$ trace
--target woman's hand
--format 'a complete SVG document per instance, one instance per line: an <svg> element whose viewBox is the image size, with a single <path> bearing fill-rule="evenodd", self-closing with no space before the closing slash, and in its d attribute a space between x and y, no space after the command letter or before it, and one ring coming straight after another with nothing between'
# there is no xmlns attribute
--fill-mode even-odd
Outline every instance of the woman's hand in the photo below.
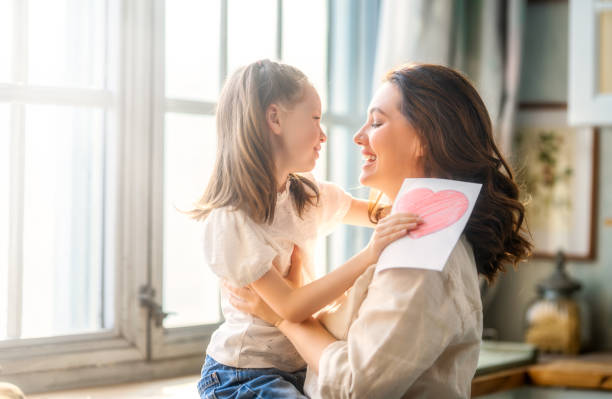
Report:
<svg viewBox="0 0 612 399"><path fill-rule="evenodd" d="M385 217L379 221L372 236L368 245L364 250L366 253L371 264L376 263L383 249L392 242L404 236L410 231L418 227L423 221L419 216L411 213L396 213Z"/></svg>
<svg viewBox="0 0 612 399"><path fill-rule="evenodd" d="M222 284L230 293L229 301L237 309L255 316L267 322L276 326L282 321L282 318L270 308L264 300L253 290L248 286L239 288L232 285L226 281Z"/></svg>
<svg viewBox="0 0 612 399"><path fill-rule="evenodd" d="M230 293L229 299L231 304L238 309L255 316L271 324L278 325L282 319L259 295L256 291L249 286L240 288L233 286L230 282L224 281L223 285ZM291 263L289 271L287 275L284 279L293 289L303 286L303 256L301 251L297 245L295 245L291 256Z"/></svg>

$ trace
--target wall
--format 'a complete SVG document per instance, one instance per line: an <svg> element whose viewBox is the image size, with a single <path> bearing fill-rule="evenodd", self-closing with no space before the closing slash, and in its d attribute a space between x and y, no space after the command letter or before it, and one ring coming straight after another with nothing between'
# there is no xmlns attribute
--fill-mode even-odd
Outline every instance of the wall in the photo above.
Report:
<svg viewBox="0 0 612 399"><path fill-rule="evenodd" d="M524 55L520 97L522 101L536 101L563 102L567 100L567 42L568 25L567 2L531 2L527 5L525 18L526 28L524 40ZM594 349L612 349L612 226L606 226L605 219L612 219L612 158L606 155L612 153L612 127L602 127L600 131L598 198L597 216L596 259L592 262L568 262L568 272L583 283L582 295L591 306ZM500 339L505 340L519 341L523 339L523 316L526 306L535 295L535 284L550 274L554 266L552 261L532 261L521 265L517 271L510 270L498 280L496 295L485 313L485 327L491 327L498 330Z"/></svg>

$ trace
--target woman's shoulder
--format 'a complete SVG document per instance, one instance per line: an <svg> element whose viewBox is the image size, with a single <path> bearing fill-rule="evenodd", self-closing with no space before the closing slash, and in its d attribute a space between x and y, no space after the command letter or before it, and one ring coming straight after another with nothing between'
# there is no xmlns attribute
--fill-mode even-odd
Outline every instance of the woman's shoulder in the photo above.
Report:
<svg viewBox="0 0 612 399"><path fill-rule="evenodd" d="M448 290L452 292L452 296L461 312L482 311L482 304L480 294L479 278L472 246L463 234L452 251L445 267L445 271L448 288Z"/></svg>
<svg viewBox="0 0 612 399"><path fill-rule="evenodd" d="M465 235L461 235L455 246L451 252L442 273L446 274L448 279L455 279L462 275L472 280L477 280L478 276L474 254L471 244Z"/></svg>
<svg viewBox="0 0 612 399"><path fill-rule="evenodd" d="M449 299L456 295L470 298L470 302L475 302L475 298L480 298L479 294L478 277L472 248L468 240L463 235L455 245L444 267L441 271L427 269L409 268L391 268L376 273L371 283L371 288L385 290L403 295L401 291L409 291L418 292L434 301Z"/></svg>

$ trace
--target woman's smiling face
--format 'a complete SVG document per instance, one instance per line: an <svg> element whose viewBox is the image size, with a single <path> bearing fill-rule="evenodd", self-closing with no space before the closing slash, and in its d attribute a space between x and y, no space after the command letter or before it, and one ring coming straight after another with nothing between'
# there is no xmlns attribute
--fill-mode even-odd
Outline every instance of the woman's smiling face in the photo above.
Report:
<svg viewBox="0 0 612 399"><path fill-rule="evenodd" d="M402 99L400 91L394 84L386 82L378 90L371 101L366 122L354 137L354 142L361 146L364 159L359 183L383 191L389 198L393 199L401 186L404 178L417 177L424 177L424 169L422 164L423 154L423 148L417 133L400 110Z"/></svg>

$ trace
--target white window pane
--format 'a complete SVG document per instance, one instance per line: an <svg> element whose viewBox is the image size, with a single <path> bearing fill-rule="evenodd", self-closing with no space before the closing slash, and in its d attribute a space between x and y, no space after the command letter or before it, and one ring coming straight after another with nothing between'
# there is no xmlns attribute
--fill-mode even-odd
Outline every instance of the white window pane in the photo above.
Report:
<svg viewBox="0 0 612 399"><path fill-rule="evenodd" d="M165 25L166 37L165 41L166 85L166 96L173 98L185 98L210 101L216 100L219 89L220 0L173 0L166 2Z"/></svg>
<svg viewBox="0 0 612 399"><path fill-rule="evenodd" d="M37 85L45 85L66 87L103 88L104 82L106 31L106 0L28 0L28 35L29 39L28 82Z"/></svg>
<svg viewBox="0 0 612 399"><path fill-rule="evenodd" d="M357 45L358 39L354 37L355 33L350 18L340 16L350 15L352 6L350 1L329 2L333 7L334 18L333 23L333 27L334 33L332 39L332 47L334 51L333 61L330 65L330 72L329 79L333 88L333 94L330 99L329 110L337 114L341 114L350 112L350 98L351 94L356 92L356 82L350 81L352 74L348 72L355 69L357 66L353 64L354 57L352 55L354 51L350 46Z"/></svg>
<svg viewBox="0 0 612 399"><path fill-rule="evenodd" d="M228 70L230 74L239 67L257 60L265 58L275 59L276 53L277 0L228 0Z"/></svg>
<svg viewBox="0 0 612 399"><path fill-rule="evenodd" d="M326 81L327 59L327 0L314 0L312 1L283 1L283 25L282 52L283 62L296 66L306 74L319 93L324 109L327 103Z"/></svg>
<svg viewBox="0 0 612 399"><path fill-rule="evenodd" d="M35 337L94 331L100 329L101 299L102 220L103 192L103 111L95 109L52 106L26 106L23 259L23 306L22 337Z"/></svg>
<svg viewBox="0 0 612 399"><path fill-rule="evenodd" d="M13 0L0 0L0 78L0 82L7 82L10 80L13 46Z"/></svg>
<svg viewBox="0 0 612 399"><path fill-rule="evenodd" d="M219 307L218 280L210 269L204 264L201 239L201 224L192 220L176 209L188 210L201 196L211 173L215 158L216 144L215 122L213 116L199 116L168 113L165 122L164 159L164 279L163 308L168 311L177 312L164 321L164 327L174 327L190 325L215 323L220 320Z"/></svg>
<svg viewBox="0 0 612 399"><path fill-rule="evenodd" d="M7 336L8 297L7 299L8 287L8 232L9 227L8 214L9 173L10 123L9 106L6 104L0 104L0 340L5 339Z"/></svg>

